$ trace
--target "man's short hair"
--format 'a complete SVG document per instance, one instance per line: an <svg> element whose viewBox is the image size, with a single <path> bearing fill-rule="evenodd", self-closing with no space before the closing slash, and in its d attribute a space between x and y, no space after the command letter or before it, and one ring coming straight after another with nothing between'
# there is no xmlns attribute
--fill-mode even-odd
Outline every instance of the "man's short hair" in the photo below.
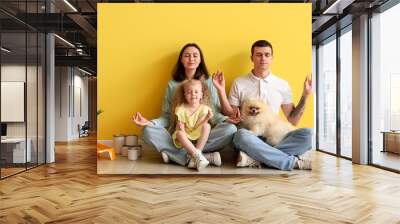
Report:
<svg viewBox="0 0 400 224"><path fill-rule="evenodd" d="M273 48L271 43L265 40L256 40L258 41L254 42L251 48L251 55L253 55L254 48L257 47L270 47L271 49L271 53L273 56Z"/></svg>

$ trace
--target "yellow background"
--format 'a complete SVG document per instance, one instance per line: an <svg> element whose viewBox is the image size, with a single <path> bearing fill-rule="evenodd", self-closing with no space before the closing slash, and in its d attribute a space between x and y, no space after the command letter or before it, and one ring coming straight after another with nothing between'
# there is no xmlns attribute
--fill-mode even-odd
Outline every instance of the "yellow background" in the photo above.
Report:
<svg viewBox="0 0 400 224"><path fill-rule="evenodd" d="M182 46L189 42L195 42L202 48L210 74L218 69L223 71L227 80L227 92L229 93L231 83L236 77L248 73L252 67L250 59L250 49L253 42L259 39L266 39L272 43L274 50L274 56L272 68L273 73L288 81L293 91L293 99L296 105L301 96L304 80L307 74L311 74L312 52L311 41L311 4L265 4L261 3L181 4L98 4L98 109L105 110L98 118L98 140L111 139L113 134L122 133L140 133L139 129L131 122L131 117L136 111L140 111L146 118L151 119L158 117L161 111L162 101L167 83L171 78L171 73L176 63L179 52ZM313 103L310 99L299 127L313 127Z"/></svg>

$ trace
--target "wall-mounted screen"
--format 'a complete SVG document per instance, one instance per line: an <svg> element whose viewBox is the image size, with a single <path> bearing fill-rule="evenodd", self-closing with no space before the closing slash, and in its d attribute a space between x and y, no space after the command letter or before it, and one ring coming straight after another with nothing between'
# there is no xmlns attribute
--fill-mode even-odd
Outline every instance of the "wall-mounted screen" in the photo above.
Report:
<svg viewBox="0 0 400 224"><path fill-rule="evenodd" d="M1 122L24 122L24 110L25 82L1 82Z"/></svg>

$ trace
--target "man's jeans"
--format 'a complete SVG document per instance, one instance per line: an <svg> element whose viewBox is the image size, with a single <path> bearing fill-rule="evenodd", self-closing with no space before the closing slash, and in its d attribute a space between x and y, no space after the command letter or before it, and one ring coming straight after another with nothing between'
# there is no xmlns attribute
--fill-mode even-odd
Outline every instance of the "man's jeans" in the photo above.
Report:
<svg viewBox="0 0 400 224"><path fill-rule="evenodd" d="M298 129L288 133L280 143L274 147L266 143L255 135L254 133L246 129L243 128L238 130L234 137L233 142L236 148L246 153L252 158L265 164L266 165L283 170L292 170L295 164L296 159L294 157L302 154L311 149L312 145L312 130L306 128Z"/></svg>
<svg viewBox="0 0 400 224"><path fill-rule="evenodd" d="M174 144L170 133L163 127L152 123L144 127L142 134L142 138L147 144L151 146L159 152L165 152L171 160L183 166L184 166L188 163L186 150L176 148ZM237 130L236 126L232 124L223 122L219 124L212 128L207 142L203 150L205 153L209 152L213 152L221 150L226 146L232 142L232 139Z"/></svg>

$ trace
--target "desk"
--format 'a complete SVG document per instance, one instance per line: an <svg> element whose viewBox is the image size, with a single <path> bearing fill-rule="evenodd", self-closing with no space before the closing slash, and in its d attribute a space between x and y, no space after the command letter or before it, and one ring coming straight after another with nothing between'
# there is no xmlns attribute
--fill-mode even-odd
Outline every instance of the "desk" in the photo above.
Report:
<svg viewBox="0 0 400 224"><path fill-rule="evenodd" d="M385 131L380 133L383 133L383 151L381 152L390 152L400 154L400 132L398 131Z"/></svg>
<svg viewBox="0 0 400 224"><path fill-rule="evenodd" d="M32 142L30 138L27 139L28 144L27 145L26 155L25 152L25 138L7 138L5 139L1 139L1 147L2 152L1 153L2 159L5 159L7 162L12 163L26 163L25 158L27 158L27 162L31 162L31 146ZM12 161L11 158L11 153L12 155Z"/></svg>

